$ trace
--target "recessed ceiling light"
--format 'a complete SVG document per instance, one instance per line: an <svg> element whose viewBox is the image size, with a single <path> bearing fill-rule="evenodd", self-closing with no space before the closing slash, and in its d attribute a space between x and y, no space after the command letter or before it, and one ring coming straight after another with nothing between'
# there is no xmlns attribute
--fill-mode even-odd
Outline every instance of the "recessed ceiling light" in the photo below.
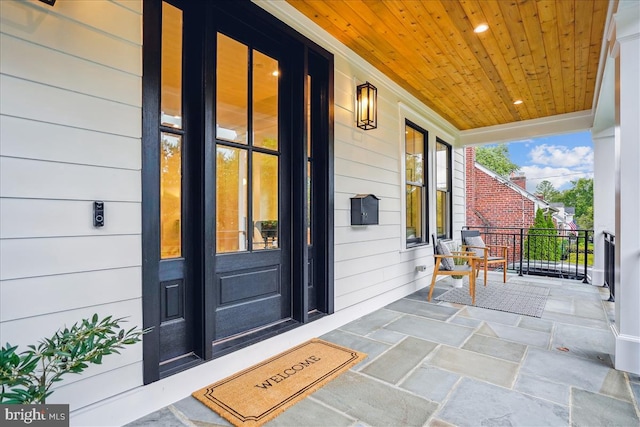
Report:
<svg viewBox="0 0 640 427"><path fill-rule="evenodd" d="M515 105L519 105L523 103L523 101L521 100L517 100L512 103Z"/></svg>
<svg viewBox="0 0 640 427"><path fill-rule="evenodd" d="M488 25L483 23L483 24L478 25L474 30L475 33L481 33L487 31L489 27Z"/></svg>

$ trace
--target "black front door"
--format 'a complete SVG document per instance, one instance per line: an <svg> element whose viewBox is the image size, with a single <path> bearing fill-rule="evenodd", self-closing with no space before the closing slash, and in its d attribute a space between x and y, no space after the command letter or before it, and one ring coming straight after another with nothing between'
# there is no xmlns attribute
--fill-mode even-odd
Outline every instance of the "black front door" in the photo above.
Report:
<svg viewBox="0 0 640 427"><path fill-rule="evenodd" d="M215 278L210 284L214 289L214 349L226 347L235 340L246 340L246 336L290 319L292 311L290 265L291 235L291 222L288 208L291 204L288 182L289 170L288 142L290 115L283 107L287 91L287 78L282 76L282 54L277 42L261 37L252 38L250 29L243 28L237 23L228 29L231 35L219 30L216 34L215 85L215 225Z"/></svg>
<svg viewBox="0 0 640 427"><path fill-rule="evenodd" d="M332 55L291 31L250 2L195 2L179 0L144 0L143 123L143 219L143 294L144 326L154 328L143 340L145 383L150 382L333 311L333 247L332 118Z"/></svg>

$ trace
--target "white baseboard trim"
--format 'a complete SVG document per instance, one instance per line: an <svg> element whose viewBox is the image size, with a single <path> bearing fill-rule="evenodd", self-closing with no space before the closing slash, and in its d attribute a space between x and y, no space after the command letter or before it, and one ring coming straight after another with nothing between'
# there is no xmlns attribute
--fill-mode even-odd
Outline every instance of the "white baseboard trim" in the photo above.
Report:
<svg viewBox="0 0 640 427"><path fill-rule="evenodd" d="M591 283L595 285L602 286L604 285L604 271L603 269L599 269L593 268L591 272Z"/></svg>
<svg viewBox="0 0 640 427"><path fill-rule="evenodd" d="M615 337L615 360L614 358L615 369L635 374L640 376L640 337L621 334L619 334L615 325L611 327Z"/></svg>

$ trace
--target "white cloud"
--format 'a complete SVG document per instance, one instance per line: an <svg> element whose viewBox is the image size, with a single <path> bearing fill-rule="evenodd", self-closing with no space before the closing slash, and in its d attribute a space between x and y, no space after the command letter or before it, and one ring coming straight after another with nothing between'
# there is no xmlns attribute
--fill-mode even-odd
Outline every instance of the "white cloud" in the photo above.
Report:
<svg viewBox="0 0 640 427"><path fill-rule="evenodd" d="M546 167L556 167L561 169L572 168L582 171L587 171L591 172L593 169L593 152L592 148L585 146L578 146L571 148L563 146L541 144L530 151L529 155L534 165L543 165Z"/></svg>
<svg viewBox="0 0 640 427"><path fill-rule="evenodd" d="M537 185L544 180L548 181L558 190L563 190L569 188L571 182L580 178L593 178L593 172L589 171L579 171L565 167L556 167L546 166L542 167L534 165L535 166L522 166L519 171L524 173L526 177L526 187L529 192L534 193Z"/></svg>

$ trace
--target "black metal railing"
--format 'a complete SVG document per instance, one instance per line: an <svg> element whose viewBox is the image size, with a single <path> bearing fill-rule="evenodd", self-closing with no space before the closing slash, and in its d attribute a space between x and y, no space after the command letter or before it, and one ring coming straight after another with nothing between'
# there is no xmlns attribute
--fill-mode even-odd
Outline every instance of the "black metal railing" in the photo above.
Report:
<svg viewBox="0 0 640 427"><path fill-rule="evenodd" d="M615 301L615 235L607 231L603 231L604 239L604 286L609 288L610 294L608 301Z"/></svg>
<svg viewBox="0 0 640 427"><path fill-rule="evenodd" d="M540 275L581 280L586 284L590 275L590 269L593 263L593 230L583 230L583 229L564 231L553 229L533 229L509 227L465 227L465 229L479 230L482 237L487 245L496 245L507 246L508 269L519 274Z"/></svg>

